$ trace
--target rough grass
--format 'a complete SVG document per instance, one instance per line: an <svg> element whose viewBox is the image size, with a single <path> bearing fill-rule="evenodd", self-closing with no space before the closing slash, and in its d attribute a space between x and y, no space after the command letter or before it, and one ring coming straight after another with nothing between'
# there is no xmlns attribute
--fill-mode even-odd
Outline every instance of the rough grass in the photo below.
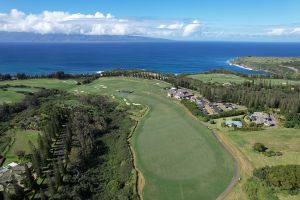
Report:
<svg viewBox="0 0 300 200"><path fill-rule="evenodd" d="M217 130L224 140L227 140L228 143L232 143L237 149L239 151L234 153L240 160L240 165L242 165L240 173L241 180L236 186L226 199L230 200L233 199L247 199L243 191L243 189L245 182L252 174L252 169L267 166L277 165L298 164L300 163L300 129L273 128L269 128L265 130L259 131L234 131L230 128L221 128L221 123L224 119L217 119L215 125L211 125L207 123L207 125ZM253 143L259 142L265 144L269 148L275 151L280 151L284 154L282 156L272 157L268 157L262 154L254 152L252 149ZM295 196L287 195L288 194L277 193L278 197L282 200L291 199L300 199L300 194Z"/></svg>
<svg viewBox="0 0 300 200"><path fill-rule="evenodd" d="M31 149L30 151L29 141L31 141L35 146L37 143L38 133L39 133L38 131L34 131L30 130L26 131L16 130L13 137L14 137L14 142L8 151L6 155L6 159L4 165L8 164L12 162L18 162L19 160L17 156L16 155L16 151L20 150L24 150L26 153L26 154L30 153Z"/></svg>
<svg viewBox="0 0 300 200"><path fill-rule="evenodd" d="M64 89L75 94L104 94L113 95L120 98L125 98L131 103L138 103L148 105L150 110L146 117L143 119L132 138L131 143L137 157L136 163L145 178L145 186L143 192L143 196L145 200L159 199L166 200L187 199L191 200L196 199L216 199L225 189L229 183L233 175L233 161L226 151L222 148L210 131L197 120L189 114L183 106L167 97L166 92L163 88L170 85L163 82L155 80L146 80L126 78L102 78L87 85L77 86L71 82L63 82L56 80L29 80L20 82L26 85L35 86L39 85L45 87ZM116 90L133 90L133 93L119 92Z"/></svg>
<svg viewBox="0 0 300 200"><path fill-rule="evenodd" d="M250 132L238 131L229 132L228 137L246 154L248 158L256 168L263 167L267 165L270 166L274 165L299 164L300 162L300 129L273 128L275 129L271 128L266 130ZM270 157L265 156L265 155L254 152L252 149L253 144L257 142L262 143L269 148L275 151L280 151L284 154L282 156Z"/></svg>

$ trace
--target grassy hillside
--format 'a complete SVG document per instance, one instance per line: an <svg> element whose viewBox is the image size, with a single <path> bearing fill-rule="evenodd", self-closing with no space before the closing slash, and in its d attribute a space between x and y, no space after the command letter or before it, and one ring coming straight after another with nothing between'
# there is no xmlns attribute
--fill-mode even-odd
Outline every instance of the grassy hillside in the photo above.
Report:
<svg viewBox="0 0 300 200"><path fill-rule="evenodd" d="M298 57L258 57L250 56L248 57L243 57L237 58L232 61L232 64L240 65L243 66L257 70L262 70L270 72L279 75L287 76L298 77L300 76L300 58Z"/></svg>

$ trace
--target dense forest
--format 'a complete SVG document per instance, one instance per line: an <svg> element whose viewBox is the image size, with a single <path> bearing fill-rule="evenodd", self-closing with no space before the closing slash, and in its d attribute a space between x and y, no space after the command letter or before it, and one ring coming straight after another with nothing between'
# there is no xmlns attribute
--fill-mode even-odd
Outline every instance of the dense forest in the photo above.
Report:
<svg viewBox="0 0 300 200"><path fill-rule="evenodd" d="M76 96L55 90L43 90L27 97L22 102L12 105L0 105L1 117L2 122L6 121L12 126L17 126L21 127L21 123L25 118L29 118L33 116L39 116L40 121L38 129L42 131L38 138L37 146L30 142L31 154L26 156L32 164L33 169L26 168L25 189L15 184L15 193L10 193L5 189L2 197L8 199L24 199L24 196L38 196L42 199L138 199L138 197L135 186L136 173L133 167L130 149L128 145L127 138L132 128L135 124L127 112L127 108L120 105L103 96ZM19 112L18 116L14 115Z"/></svg>

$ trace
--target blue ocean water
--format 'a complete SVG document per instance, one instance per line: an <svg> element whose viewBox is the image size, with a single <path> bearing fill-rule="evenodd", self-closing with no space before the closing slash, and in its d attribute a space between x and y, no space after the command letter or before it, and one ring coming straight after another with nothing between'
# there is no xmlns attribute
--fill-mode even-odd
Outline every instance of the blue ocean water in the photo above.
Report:
<svg viewBox="0 0 300 200"><path fill-rule="evenodd" d="M71 73L89 73L118 68L128 69L131 68L136 68L163 72L182 73L201 72L220 68L232 70L245 73L253 73L251 71L228 65L227 61L235 57L252 55L253 56L300 56L300 43L250 43L228 42L167 42L163 43L82 43L78 44L70 43L65 44L33 43L0 43L0 73L11 73L24 72L30 74L45 74L61 70Z"/></svg>

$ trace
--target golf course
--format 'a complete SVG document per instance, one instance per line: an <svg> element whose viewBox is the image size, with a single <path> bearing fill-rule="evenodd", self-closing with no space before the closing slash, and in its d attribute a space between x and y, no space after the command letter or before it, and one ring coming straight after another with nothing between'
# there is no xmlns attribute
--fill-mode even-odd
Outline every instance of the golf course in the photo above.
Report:
<svg viewBox="0 0 300 200"><path fill-rule="evenodd" d="M149 109L145 116L141 119L133 136L129 141L134 151L136 168L141 172L145 184L140 186L143 200L147 200L206 199L216 199L226 188L229 184L234 174L234 162L232 158L229 154L216 139L209 129L205 127L195 118L178 102L167 97L165 88L171 86L166 83L156 80L146 80L131 78L101 78L96 80L89 84L77 86L75 80L64 81L44 79L26 80L7 82L2 82L1 84L39 86L49 88L61 89L76 94L84 95L91 94L106 94L131 106L147 105Z"/></svg>

